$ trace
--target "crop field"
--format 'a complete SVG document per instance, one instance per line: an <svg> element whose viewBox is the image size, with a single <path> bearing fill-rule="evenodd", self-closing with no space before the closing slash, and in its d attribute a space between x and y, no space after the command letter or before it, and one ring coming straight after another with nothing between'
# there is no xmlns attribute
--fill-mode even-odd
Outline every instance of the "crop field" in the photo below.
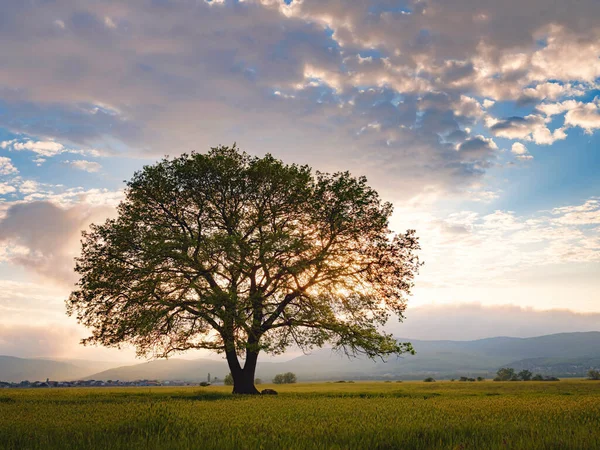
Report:
<svg viewBox="0 0 600 450"><path fill-rule="evenodd" d="M0 449L7 449L280 449L320 448L393 449L585 449L600 448L600 381L570 380L557 382L401 382L316 383L276 386L281 395L256 397L232 396L229 387L129 388L6 389L0 391Z"/></svg>

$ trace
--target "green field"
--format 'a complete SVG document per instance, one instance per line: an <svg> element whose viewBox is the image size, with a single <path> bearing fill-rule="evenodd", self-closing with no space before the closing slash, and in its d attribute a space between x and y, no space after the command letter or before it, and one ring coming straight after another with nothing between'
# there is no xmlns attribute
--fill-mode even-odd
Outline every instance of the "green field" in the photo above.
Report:
<svg viewBox="0 0 600 450"><path fill-rule="evenodd" d="M192 448L205 449L286 448L428 449L433 448L466 449L583 449L600 448L600 381L570 380L557 382L481 382L475 383L443 382L429 383L415 382L323 383L277 386L280 396L240 397L229 394L230 387L159 388L134 388L8 389L0 390L0 449L159 449Z"/></svg>

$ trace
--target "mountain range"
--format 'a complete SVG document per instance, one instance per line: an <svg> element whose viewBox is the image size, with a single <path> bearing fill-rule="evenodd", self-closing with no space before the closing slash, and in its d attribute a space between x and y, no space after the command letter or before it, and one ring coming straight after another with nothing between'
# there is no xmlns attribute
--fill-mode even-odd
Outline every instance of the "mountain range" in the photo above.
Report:
<svg viewBox="0 0 600 450"><path fill-rule="evenodd" d="M259 362L256 376L269 381L275 374L290 371L295 373L300 381L352 379L421 379L429 375L439 379L465 376L477 376L492 377L500 367L512 367L518 370L528 369L533 372L562 377L575 376L585 376L589 368L600 368L600 332L584 332L580 333L565 333L529 338L497 337L470 341L420 340L399 339L403 342L411 341L418 354L390 358L386 361L374 361L361 357L351 359L327 349L320 349L285 362ZM47 378L59 380L83 379L132 381L139 379L180 380L194 382L206 380L209 373L222 379L229 371L225 360L205 359L187 360L174 358L118 367L106 368L111 363L98 363L87 361L57 361L0 356L0 381L43 380Z"/></svg>

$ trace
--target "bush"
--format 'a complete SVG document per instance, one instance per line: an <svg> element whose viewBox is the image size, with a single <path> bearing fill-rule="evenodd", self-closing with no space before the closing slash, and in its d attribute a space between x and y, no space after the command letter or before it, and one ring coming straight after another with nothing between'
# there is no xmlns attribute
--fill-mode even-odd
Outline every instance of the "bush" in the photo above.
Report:
<svg viewBox="0 0 600 450"><path fill-rule="evenodd" d="M464 382L473 382L476 380L473 378L471 378L463 376L461 377L460 377L459 381Z"/></svg>
<svg viewBox="0 0 600 450"><path fill-rule="evenodd" d="M254 382L255 385L258 385L262 384L262 379L258 378L256 378Z"/></svg>
<svg viewBox="0 0 600 450"><path fill-rule="evenodd" d="M590 369L588 372L588 378L591 380L600 380L600 370Z"/></svg>
<svg viewBox="0 0 600 450"><path fill-rule="evenodd" d="M282 374L278 374L273 378L272 382L275 384L292 384L297 382L297 378L295 374L291 372L289 372Z"/></svg>
<svg viewBox="0 0 600 450"><path fill-rule="evenodd" d="M477 379L478 382L485 381L485 378L480 376L478 376Z"/></svg>
<svg viewBox="0 0 600 450"><path fill-rule="evenodd" d="M518 373L518 378L522 380L523 381L530 381L532 378L533 374L528 370L523 370Z"/></svg>
<svg viewBox="0 0 600 450"><path fill-rule="evenodd" d="M204 381L198 384L201 385L199 386L206 387L211 385L211 383Z"/></svg>
<svg viewBox="0 0 600 450"><path fill-rule="evenodd" d="M516 376L515 372L513 368L502 368L497 371L497 377L493 380L496 381L509 381L513 380Z"/></svg>
<svg viewBox="0 0 600 450"><path fill-rule="evenodd" d="M423 380L425 382L433 382L437 381L435 379L431 377L428 377Z"/></svg>
<svg viewBox="0 0 600 450"><path fill-rule="evenodd" d="M231 373L230 373L226 375L224 379L224 384L227 385L233 385L234 383L234 381Z"/></svg>
<svg viewBox="0 0 600 450"><path fill-rule="evenodd" d="M560 381L559 378L551 376L545 376L545 377L540 374L535 374L537 375L533 376L531 380L534 381Z"/></svg>

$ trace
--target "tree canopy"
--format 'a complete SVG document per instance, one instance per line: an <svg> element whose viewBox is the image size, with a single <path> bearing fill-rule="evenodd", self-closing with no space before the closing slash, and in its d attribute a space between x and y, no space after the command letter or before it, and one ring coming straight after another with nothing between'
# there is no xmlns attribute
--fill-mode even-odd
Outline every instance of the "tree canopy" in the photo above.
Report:
<svg viewBox="0 0 600 450"><path fill-rule="evenodd" d="M83 235L81 256L75 261L80 280L67 301L67 311L92 331L84 343L112 346L132 344L140 355L162 357L192 349L208 349L225 354L234 379L234 392L257 392L253 383L258 352L280 353L293 344L305 350L328 343L350 354L363 353L372 358L412 351L411 343L400 343L380 329L393 313L401 320L420 263L416 251L420 248L414 230L394 236L388 227L393 205L383 202L364 177L353 177L347 172L330 174L312 171L308 166L288 165L270 155L259 158L240 151L235 146L214 148L206 154L193 153L174 158L166 158L135 173L118 208L118 217L94 226Z"/></svg>

